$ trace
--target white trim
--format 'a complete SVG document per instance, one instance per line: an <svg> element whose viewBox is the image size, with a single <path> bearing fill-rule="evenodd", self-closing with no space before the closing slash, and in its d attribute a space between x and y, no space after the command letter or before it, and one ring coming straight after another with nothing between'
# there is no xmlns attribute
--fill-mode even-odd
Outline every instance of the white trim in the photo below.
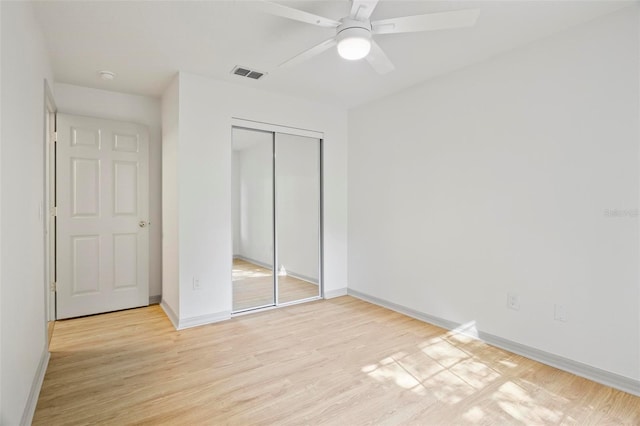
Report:
<svg viewBox="0 0 640 426"><path fill-rule="evenodd" d="M163 310L174 327L174 328L178 329L178 317L171 307L166 303L164 299L160 301L160 306Z"/></svg>
<svg viewBox="0 0 640 426"><path fill-rule="evenodd" d="M150 296L149 299L149 305L151 305L160 304L162 300L162 296L160 295L156 295L154 296Z"/></svg>
<svg viewBox="0 0 640 426"><path fill-rule="evenodd" d="M51 215L51 211L54 206L55 190L54 184L55 180L55 137L57 106L50 85L45 77L44 82L44 136L43 159L43 181L42 215L44 258L44 274L45 310L45 331L48 327L48 321L56 321L56 304L55 289L51 290L55 275L55 222ZM50 336L47 331L47 342L49 342Z"/></svg>
<svg viewBox="0 0 640 426"><path fill-rule="evenodd" d="M226 311L222 312L217 313L204 315L181 319L179 320L179 324L176 330L181 330L185 329L218 322L228 320L231 318L231 311Z"/></svg>
<svg viewBox="0 0 640 426"><path fill-rule="evenodd" d="M330 299L347 295L348 291L346 287L342 288L341 288L324 292L324 299Z"/></svg>
<svg viewBox="0 0 640 426"><path fill-rule="evenodd" d="M178 317L171 307L163 300L160 303L160 307L162 308L176 330L180 330L227 320L231 318L231 312L227 311L182 319Z"/></svg>
<svg viewBox="0 0 640 426"><path fill-rule="evenodd" d="M610 387L629 393L633 395L640 396L640 381L579 362L543 351L524 345L487 333L479 331L478 338L483 341L492 345L542 363Z"/></svg>
<svg viewBox="0 0 640 426"><path fill-rule="evenodd" d="M268 132L281 133L319 139L324 139L324 133L312 130L291 127L244 119L232 117L231 122L232 126L236 127L267 131Z"/></svg>
<svg viewBox="0 0 640 426"><path fill-rule="evenodd" d="M423 313L392 302L387 301L352 289L348 289L348 295L352 296L357 298L386 308L419 320L448 330L452 330L458 328L461 324Z"/></svg>
<svg viewBox="0 0 640 426"><path fill-rule="evenodd" d="M640 381L579 362L524 345L487 333L478 330L477 335L466 334L491 345L576 375L640 397ZM427 323L449 330L459 329L462 324L447 320L417 311L407 307L354 290L349 289L348 294L359 299L381 306Z"/></svg>
<svg viewBox="0 0 640 426"><path fill-rule="evenodd" d="M27 401L20 423L20 425L31 425L36 408L40 392L44 379L50 357L50 354L45 347L40 362L36 371Z"/></svg>

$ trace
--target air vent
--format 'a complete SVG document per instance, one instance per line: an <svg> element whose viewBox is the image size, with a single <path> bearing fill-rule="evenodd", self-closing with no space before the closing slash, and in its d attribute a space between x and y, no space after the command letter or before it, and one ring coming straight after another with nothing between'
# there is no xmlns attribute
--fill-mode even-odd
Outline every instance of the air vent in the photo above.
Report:
<svg viewBox="0 0 640 426"><path fill-rule="evenodd" d="M265 73L254 70L248 69L247 67L237 66L235 67L234 67L231 73L239 76L246 77L257 80L264 76Z"/></svg>
<svg viewBox="0 0 640 426"><path fill-rule="evenodd" d="M246 76L253 79L258 79L262 77L263 75L264 74L259 72L253 71L252 71Z"/></svg>

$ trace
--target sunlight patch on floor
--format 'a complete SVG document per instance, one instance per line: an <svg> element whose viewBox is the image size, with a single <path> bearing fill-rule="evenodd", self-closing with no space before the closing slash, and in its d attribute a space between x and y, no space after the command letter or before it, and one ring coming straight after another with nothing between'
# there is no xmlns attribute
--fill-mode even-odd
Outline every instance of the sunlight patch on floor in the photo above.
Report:
<svg viewBox="0 0 640 426"><path fill-rule="evenodd" d="M519 422L530 424L540 424L557 423L563 419L564 412L553 408L555 401L566 402L564 398L547 392L542 388L532 383L529 389L510 381L501 383L500 365L510 369L518 367L517 363L507 358L512 355L505 353L504 358L494 360L494 369L481 360L475 349L483 350L482 343L478 341L475 322L470 322L450 332L428 339L417 344L414 351L399 351L374 363L363 366L360 371L380 383L389 383L423 396L432 396L442 403L455 405L486 388L489 392L482 403L471 405L461 416L469 422L482 422L487 415L486 409L491 410L488 404L502 411L507 416Z"/></svg>
<svg viewBox="0 0 640 426"><path fill-rule="evenodd" d="M514 383L510 381L503 384L492 396L492 398L502 410L516 420L530 424L556 424L563 418L563 411L550 409L548 404L543 404L539 402L548 399L550 403L556 398L564 399L557 395L549 395L545 398L538 395L532 397L526 390Z"/></svg>
<svg viewBox="0 0 640 426"><path fill-rule="evenodd" d="M470 354L458 348L445 340L440 339L438 342L422 347L422 352L432 359L445 367L449 367L463 360L470 358Z"/></svg>
<svg viewBox="0 0 640 426"><path fill-rule="evenodd" d="M480 407L476 406L474 406L468 410L463 414L463 418L468 421L471 422L476 423L482 420L485 416L485 412Z"/></svg>
<svg viewBox="0 0 640 426"><path fill-rule="evenodd" d="M500 377L500 373L487 366L487 365L477 360L470 359L461 362L451 367L450 370L452 372L476 389L482 389L487 385Z"/></svg>
<svg viewBox="0 0 640 426"><path fill-rule="evenodd" d="M376 365L369 365L361 369L364 373L380 382L386 382L391 381L396 385L404 389L410 390L419 394L425 394L424 386L422 386L419 380L402 367L392 356L383 359Z"/></svg>

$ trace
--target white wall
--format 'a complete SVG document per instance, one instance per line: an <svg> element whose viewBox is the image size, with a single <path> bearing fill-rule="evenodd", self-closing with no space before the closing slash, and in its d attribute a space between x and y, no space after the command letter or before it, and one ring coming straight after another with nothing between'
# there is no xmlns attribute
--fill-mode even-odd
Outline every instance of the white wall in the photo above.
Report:
<svg viewBox="0 0 640 426"><path fill-rule="evenodd" d="M639 75L638 14L635 6L495 58L349 112L349 288L425 313L459 323L475 321L479 330L634 379L640 379L638 247L639 135ZM554 321L554 303L567 306L569 322ZM506 309L507 291L520 297L520 311ZM611 209L629 211L629 215L613 217Z"/></svg>
<svg viewBox="0 0 640 426"><path fill-rule="evenodd" d="M2 270L0 277L1 298L0 315L0 362L2 366L0 381L0 425L15 425L20 423L27 408L30 393L40 373L41 362L46 361L46 317L44 275L44 219L40 212L44 194L44 80L52 81L52 74L42 35L34 17L31 4L27 2L1 2L1 112L2 118L1 141L0 190L2 206L0 229L2 237L0 244ZM24 419L29 420L28 412Z"/></svg>
<svg viewBox="0 0 640 426"><path fill-rule="evenodd" d="M178 181L178 171L179 153L178 149L179 135L179 83L177 75L165 91L162 98L162 226L162 305L171 312L173 322L177 321L179 316L179 249L178 208L179 204Z"/></svg>
<svg viewBox="0 0 640 426"><path fill-rule="evenodd" d="M162 216L161 197L162 193L161 182L161 156L162 152L161 107L159 99L83 87L67 84L55 83L56 102L59 112L71 114L89 116L138 123L147 126L149 130L149 210L151 223L149 237L149 296L161 296L162 268L161 220Z"/></svg>
<svg viewBox="0 0 640 426"><path fill-rule="evenodd" d="M171 201L179 209L178 222L180 244L178 256L179 267L180 319L186 319L229 314L231 310L231 270L232 242L231 219L231 124L233 117L325 132L325 287L327 291L340 291L346 289L346 158L347 116L346 111L330 106L213 80L188 73L179 73L179 129L178 182L179 202ZM192 281L194 276L199 277L203 288L199 291L193 290ZM163 108L169 108L170 104L163 102Z"/></svg>

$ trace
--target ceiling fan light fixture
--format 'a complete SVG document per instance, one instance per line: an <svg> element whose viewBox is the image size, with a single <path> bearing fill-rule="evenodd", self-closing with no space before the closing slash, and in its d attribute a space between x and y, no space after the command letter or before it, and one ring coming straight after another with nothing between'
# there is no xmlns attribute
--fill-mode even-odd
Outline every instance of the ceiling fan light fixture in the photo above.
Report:
<svg viewBox="0 0 640 426"><path fill-rule="evenodd" d="M358 60L366 57L369 53L371 49L371 35L370 31L364 28L347 28L339 33L338 36L337 51L342 58L349 60Z"/></svg>

